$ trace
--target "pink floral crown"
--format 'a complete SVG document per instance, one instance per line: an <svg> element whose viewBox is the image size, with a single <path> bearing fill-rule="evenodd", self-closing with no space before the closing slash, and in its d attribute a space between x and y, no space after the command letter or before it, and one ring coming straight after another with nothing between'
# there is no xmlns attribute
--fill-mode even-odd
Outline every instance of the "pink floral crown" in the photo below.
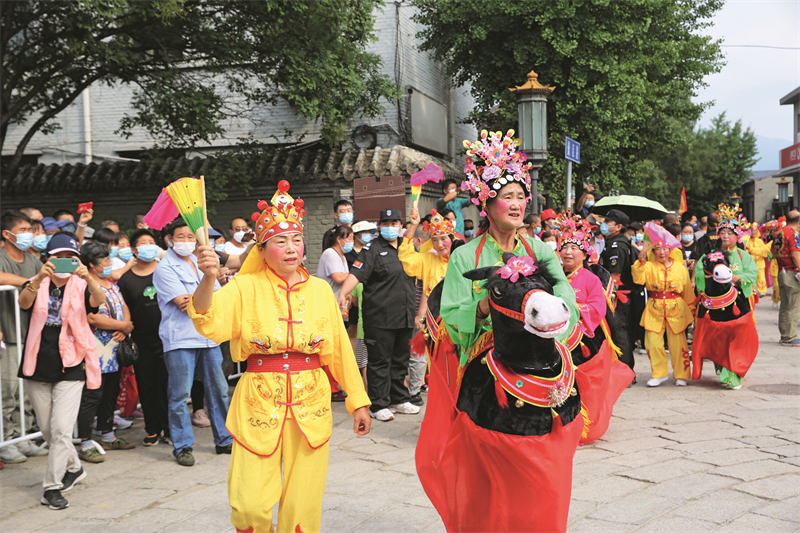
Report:
<svg viewBox="0 0 800 533"><path fill-rule="evenodd" d="M737 205L731 206L723 203L718 206L717 213L717 235L724 228L730 229L736 233L737 237L742 238L750 227L746 217L741 213L741 208Z"/></svg>
<svg viewBox="0 0 800 533"><path fill-rule="evenodd" d="M592 225L585 220L576 215L571 215L570 211L558 215L555 220L554 225L558 224L559 230L559 240L558 249L560 250L565 244L572 243L588 254L590 249L594 250L589 244L592 234Z"/></svg>
<svg viewBox="0 0 800 533"><path fill-rule="evenodd" d="M513 182L519 182L527 193L526 202L531 200L531 181L529 171L532 167L532 163L528 162L525 154L516 150L521 143L520 139L513 139L514 129L509 129L504 138L501 132L488 133L486 129L481 132L481 140L473 142L464 139L463 144L467 150L466 155L468 156L464 170L466 177L461 186L462 190L468 191L473 195L472 202L481 207L481 216L486 216L485 209L487 200L495 197L500 189L508 183ZM478 156L482 161L482 166L476 166L472 156Z"/></svg>

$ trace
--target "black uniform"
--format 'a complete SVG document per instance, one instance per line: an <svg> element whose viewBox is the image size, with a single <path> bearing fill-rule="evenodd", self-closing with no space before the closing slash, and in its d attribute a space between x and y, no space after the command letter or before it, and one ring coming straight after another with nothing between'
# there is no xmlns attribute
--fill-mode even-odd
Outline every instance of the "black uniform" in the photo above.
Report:
<svg viewBox="0 0 800 533"><path fill-rule="evenodd" d="M695 241L695 248L690 257L693 260L698 261L705 255L721 247L721 242L716 233L716 228L709 228L709 231L704 235Z"/></svg>
<svg viewBox="0 0 800 533"><path fill-rule="evenodd" d="M367 380L372 413L393 405L407 402L411 399L404 381L407 374L410 351L409 343L414 325L416 293L414 279L406 274L398 257L398 250L382 237L378 237L363 248L350 271L364 286L361 308L364 331L364 339L368 353Z"/></svg>
<svg viewBox="0 0 800 533"><path fill-rule="evenodd" d="M631 269L635 257L632 246L626 236L622 233L606 238L604 250L601 255L601 265L611 273L620 273L620 279L615 317L623 342L618 346L622 352L620 359L632 369L634 368L633 346L635 345L635 324L639 322L641 316L637 317L633 316L632 298L637 290L641 290L641 286L634 284Z"/></svg>

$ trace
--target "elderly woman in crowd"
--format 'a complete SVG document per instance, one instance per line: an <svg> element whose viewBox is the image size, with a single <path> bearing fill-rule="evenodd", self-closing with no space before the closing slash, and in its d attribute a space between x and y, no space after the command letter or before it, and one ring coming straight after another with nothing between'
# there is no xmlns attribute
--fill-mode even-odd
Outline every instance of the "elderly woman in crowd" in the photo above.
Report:
<svg viewBox="0 0 800 533"><path fill-rule="evenodd" d="M347 393L346 408L354 415L354 432L363 435L370 431L370 418L366 409L370 405L333 292L323 280L311 277L301 265L304 249L302 230L303 203L288 196L289 183L282 180L270 206L266 201L259 202L260 213L254 213L257 247L251 251L238 275L219 291L214 292L214 281L220 263L211 247L201 247L198 267L205 274L189 302L187 311L199 333L218 343L230 339L233 362L247 360L247 371L239 381L229 409L226 426L234 437L229 478L229 501L232 508L232 522L238 531L273 531L272 508L280 500L277 531L320 531L322 501L328 464L328 443L333 429L329 383L321 367L326 364Z"/></svg>
<svg viewBox="0 0 800 533"><path fill-rule="evenodd" d="M120 391L120 368L117 361L116 354L119 342L125 339L133 330L130 312L123 299L119 287L109 279L112 270L108 247L98 242L89 242L81 248L81 261L87 268L92 279L101 287L104 299L98 310L88 315L88 321L93 330L102 374L102 383L99 389L84 388L78 420L78 433L81 440L80 453L81 459L95 463L105 461L105 456L99 453L91 439L92 423L97 416L97 430L102 434L101 445L105 450L121 450L134 448L135 445L115 436L114 429L114 412L116 408L116 401Z"/></svg>
<svg viewBox="0 0 800 533"><path fill-rule="evenodd" d="M26 380L26 390L36 413L41 431L50 448L43 484L44 492L41 502L55 510L67 508L68 503L61 493L72 489L75 484L86 476L71 440L73 426L79 410L84 383L93 391L101 387L101 376L96 344L87 319L87 313L97 312L97 308L104 303L105 297L98 282L79 261L71 273L63 271L69 268L57 268L50 259L76 259L81 255L75 239L69 235L60 234L53 237L46 249L48 259L37 275L24 285L19 298L19 308L31 311L24 355L18 375Z"/></svg>

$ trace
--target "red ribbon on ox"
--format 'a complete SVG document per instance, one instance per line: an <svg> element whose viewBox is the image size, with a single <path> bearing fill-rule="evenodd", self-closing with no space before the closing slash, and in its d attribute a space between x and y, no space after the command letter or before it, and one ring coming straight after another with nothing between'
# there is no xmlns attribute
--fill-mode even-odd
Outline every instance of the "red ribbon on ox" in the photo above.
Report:
<svg viewBox="0 0 800 533"><path fill-rule="evenodd" d="M708 359L743 378L752 364L758 352L759 344L758 335L752 311L734 320L723 322L712 321L708 313L702 318L697 319L694 333L692 351L692 379L697 380L701 379L703 359Z"/></svg>

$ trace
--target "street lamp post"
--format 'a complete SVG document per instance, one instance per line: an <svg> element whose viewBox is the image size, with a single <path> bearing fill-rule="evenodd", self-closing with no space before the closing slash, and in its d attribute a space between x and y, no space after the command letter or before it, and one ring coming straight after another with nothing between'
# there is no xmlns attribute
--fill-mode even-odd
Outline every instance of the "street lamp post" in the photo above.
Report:
<svg viewBox="0 0 800 533"><path fill-rule="evenodd" d="M789 196L788 189L789 182L786 180L785 176L781 176L781 180L777 183L778 187L778 203L781 211L780 215L786 215L788 211Z"/></svg>
<svg viewBox="0 0 800 533"><path fill-rule="evenodd" d="M741 198L735 191L730 197L731 204L739 206L738 205L740 204Z"/></svg>
<svg viewBox="0 0 800 533"><path fill-rule="evenodd" d="M538 81L538 74L533 71L528 72L526 84L508 89L517 96L520 137L522 142L521 149L533 164L532 171L532 201L531 208L533 213L539 213L538 196L538 172L547 158L547 96L554 91L555 87L541 85Z"/></svg>

